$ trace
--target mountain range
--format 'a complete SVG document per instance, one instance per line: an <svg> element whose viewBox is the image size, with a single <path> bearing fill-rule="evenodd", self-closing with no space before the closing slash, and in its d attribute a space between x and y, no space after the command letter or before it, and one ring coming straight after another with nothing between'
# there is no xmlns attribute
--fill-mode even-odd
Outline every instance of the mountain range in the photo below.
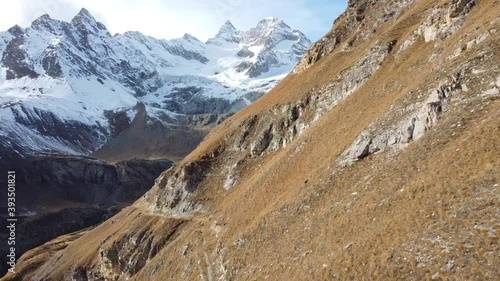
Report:
<svg viewBox="0 0 500 281"><path fill-rule="evenodd" d="M39 17L27 28L15 26L4 32L0 32L0 51L2 55L0 65L0 151L2 156L12 153L18 155L50 154L89 155L102 147L129 127L137 114L143 109L146 113L144 126L156 124L150 135L157 135L181 144L177 149L167 149L156 153L180 158L194 148L207 131L201 127L214 125L233 113L247 106L273 87L292 69L311 44L305 35L297 30L293 30L282 20L270 17L259 22L256 27L246 31L239 31L227 20L215 37L203 42L188 34L179 39L159 40L138 32L129 32L113 35L84 8L69 22L53 19L46 15ZM164 146L176 146L167 141ZM155 152L151 152L147 157L154 157Z"/></svg>

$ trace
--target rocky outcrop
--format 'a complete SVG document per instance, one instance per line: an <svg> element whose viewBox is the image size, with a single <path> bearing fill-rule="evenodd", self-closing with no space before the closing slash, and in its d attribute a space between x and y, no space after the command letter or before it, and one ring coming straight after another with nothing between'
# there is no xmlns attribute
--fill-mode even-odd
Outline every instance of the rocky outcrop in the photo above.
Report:
<svg viewBox="0 0 500 281"><path fill-rule="evenodd" d="M311 46L311 47L298 63L293 72L299 73L306 69L331 53L335 50L339 49L343 52L351 50L366 40L370 40L379 27L397 19L397 17L410 7L414 0L395 1L391 1L384 3L374 0L367 0L359 1L349 0L347 11L335 20L333 28L327 35ZM380 8L384 5L383 9Z"/></svg>
<svg viewBox="0 0 500 281"><path fill-rule="evenodd" d="M146 198L151 201L143 206L146 208L155 213L159 213L180 216L185 216L197 211L201 211L203 206L190 202L186 199L196 192L199 185L206 177L208 174L208 170L210 167L210 162L206 161L202 161L198 162L191 162L179 169L167 171L157 178L155 185L158 189L145 195Z"/></svg>
<svg viewBox="0 0 500 281"><path fill-rule="evenodd" d="M273 120L272 116L284 116L284 118L272 124L260 131L257 135L262 137L259 141L250 145L253 156L260 156L264 152L274 152L280 148L285 147L304 132L309 126L347 97L375 74L391 50L390 43L386 44L378 44L368 49L364 56L360 57L357 61L351 68L345 70L329 84L324 86L314 92L308 97L296 103L273 108L268 117L263 117L262 120ZM262 128L262 125L258 125L257 128Z"/></svg>
<svg viewBox="0 0 500 281"><path fill-rule="evenodd" d="M403 144L407 144L420 138L436 124L440 115L449 109L452 96L459 94L463 91L467 91L467 86L463 81L465 75L459 72L451 78L451 81L443 81L437 89L431 90L427 98L421 105L417 104L408 107L415 109L405 114L409 115L405 120L399 121L399 124L392 125L390 129L380 129L380 123L376 123L360 135L350 148L345 151L342 157L338 159L338 163L342 165L351 164L372 154L391 147L398 147ZM386 118L394 117L389 113ZM459 99L455 97L455 102Z"/></svg>
<svg viewBox="0 0 500 281"><path fill-rule="evenodd" d="M458 71L449 78L439 83L436 88L429 90L426 100L407 106L410 110L406 114L403 120L397 120L398 124L387 125L381 130L381 121L374 124L360 135L354 143L344 152L342 157L337 160L340 165L349 165L372 154L388 148L400 147L418 139L437 124L440 115L451 107L450 103L460 102L460 98L454 96L468 90L466 81L470 81L474 75L471 71L470 62L462 62L462 69ZM419 29L415 30L414 35L407 38L398 51L397 55L405 50L415 42L420 35L427 42L434 42L437 46L446 38L450 36L462 26L466 16L477 3L476 1L451 1L449 8L442 8L434 10ZM476 44L483 41L489 36L491 32L486 32L477 39L469 42L469 48ZM457 49L452 58L457 58L466 47ZM385 116L386 119L393 119L390 113Z"/></svg>
<svg viewBox="0 0 500 281"><path fill-rule="evenodd" d="M439 45L444 39L450 36L463 26L466 16L477 3L477 0L451 0L448 8L442 7L434 10L427 18L420 28L415 32L423 36L426 42L434 42L435 45Z"/></svg>
<svg viewBox="0 0 500 281"><path fill-rule="evenodd" d="M111 130L111 136L112 138L116 137L130 126L132 121L129 117L126 111L105 111L104 114L105 116L108 120Z"/></svg>
<svg viewBox="0 0 500 281"><path fill-rule="evenodd" d="M453 18L461 16L463 16L469 12L477 3L479 1L475 0L453 0L449 8L449 18Z"/></svg>

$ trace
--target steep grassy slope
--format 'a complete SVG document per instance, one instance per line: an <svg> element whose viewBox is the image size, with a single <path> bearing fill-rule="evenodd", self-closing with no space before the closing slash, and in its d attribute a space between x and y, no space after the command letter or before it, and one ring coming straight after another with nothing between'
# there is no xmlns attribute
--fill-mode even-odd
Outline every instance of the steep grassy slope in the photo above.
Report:
<svg viewBox="0 0 500 281"><path fill-rule="evenodd" d="M494 280L499 276L498 263L500 161L500 74L499 1L422 0L418 1L350 1L348 10L337 20L331 32L313 46L291 75L264 97L215 128L198 148L175 167L158 178L153 189L134 204L108 221L71 242L74 237L65 237L25 254L20 262L19 273L3 279L47 280L267 280Z"/></svg>

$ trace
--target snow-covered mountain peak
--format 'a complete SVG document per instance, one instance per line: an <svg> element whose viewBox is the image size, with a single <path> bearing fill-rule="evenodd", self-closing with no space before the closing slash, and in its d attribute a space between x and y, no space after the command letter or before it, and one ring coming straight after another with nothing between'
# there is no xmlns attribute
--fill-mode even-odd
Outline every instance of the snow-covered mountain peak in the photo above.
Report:
<svg viewBox="0 0 500 281"><path fill-rule="evenodd" d="M293 38L293 30L282 20L278 18L273 17L269 17L265 19L260 21L257 26L247 31L243 39L247 44L252 44L263 45L267 48L272 48L276 44L284 40L294 40L299 38Z"/></svg>
<svg viewBox="0 0 500 281"><path fill-rule="evenodd" d="M271 16L269 16L264 19L261 21L280 21L281 19L277 17Z"/></svg>
<svg viewBox="0 0 500 281"><path fill-rule="evenodd" d="M194 41L201 42L201 41L192 35L188 33L185 33L182 38L189 41Z"/></svg>
<svg viewBox="0 0 500 281"><path fill-rule="evenodd" d="M292 30L292 28L281 19L276 17L268 17L258 22L256 26L246 31L237 30L230 21L226 21L221 27L219 31L215 37L208 40L207 43L221 46L228 42L243 45L243 48L262 47L266 50L270 50L282 41L294 41L308 47L311 43L304 34L296 30Z"/></svg>
<svg viewBox="0 0 500 281"><path fill-rule="evenodd" d="M80 11L71 21L73 23L81 21L84 21L90 23L96 23L97 21L87 9L83 8Z"/></svg>
<svg viewBox="0 0 500 281"><path fill-rule="evenodd" d="M240 40L240 35L241 31L238 31L234 26L228 19L221 27L219 31L215 37L213 39L209 40L209 42L213 42L217 39L221 39L228 42L234 43L238 43Z"/></svg>
<svg viewBox="0 0 500 281"><path fill-rule="evenodd" d="M72 25L81 29L93 30L94 32L98 32L97 30L105 31L105 33L109 33L103 23L97 21L91 14L89 11L84 8L82 8L78 14L70 21Z"/></svg>
<svg viewBox="0 0 500 281"><path fill-rule="evenodd" d="M40 16L33 21L33 23L37 24L36 23L38 22L49 21L53 19L49 16L51 15L45 14L44 14Z"/></svg>
<svg viewBox="0 0 500 281"><path fill-rule="evenodd" d="M282 19L275 17L268 17L258 22L257 27L269 29L275 28L277 26L283 26L289 28L290 28Z"/></svg>
<svg viewBox="0 0 500 281"><path fill-rule="evenodd" d="M59 25L60 27L61 21L54 19L51 18L48 14L44 14L36 19L32 22L30 28L33 29L41 31L47 31L53 33L54 33L56 28L57 30Z"/></svg>
<svg viewBox="0 0 500 281"><path fill-rule="evenodd" d="M7 30L11 35L15 36L22 35L20 34L24 33L24 29L18 25L17 24Z"/></svg>
<svg viewBox="0 0 500 281"><path fill-rule="evenodd" d="M112 36L103 24L97 21L85 8L69 22L60 21L45 15L35 20L29 28L12 27L8 32L0 32L0 120L2 124L0 136L5 136L5 142L0 137L0 147L10 141L20 144L19 149L23 151L50 151L87 153L104 144L111 136L114 121L109 119L109 112L126 112L131 120L137 103L145 103L149 118L168 124L176 124L177 116L187 116L205 114L225 114L239 110L257 99L279 82L293 68L309 46L310 42L302 33L293 30L281 20L276 18L265 19L248 31L238 31L230 21L224 23L216 37L204 43L188 33L180 38L169 40L157 39L138 32L129 32ZM59 129L64 127L76 128L65 135ZM30 136L30 140L24 140L19 132ZM83 134L77 141L71 134Z"/></svg>
<svg viewBox="0 0 500 281"><path fill-rule="evenodd" d="M142 33L138 31L128 31L122 34L118 34L120 33L115 34L114 37L117 38L124 36L134 38L138 38L136 39L148 37L150 36L145 35Z"/></svg>
<svg viewBox="0 0 500 281"><path fill-rule="evenodd" d="M237 30L232 23L228 20L220 27L218 34L215 36L218 37L225 34L231 34L236 32Z"/></svg>

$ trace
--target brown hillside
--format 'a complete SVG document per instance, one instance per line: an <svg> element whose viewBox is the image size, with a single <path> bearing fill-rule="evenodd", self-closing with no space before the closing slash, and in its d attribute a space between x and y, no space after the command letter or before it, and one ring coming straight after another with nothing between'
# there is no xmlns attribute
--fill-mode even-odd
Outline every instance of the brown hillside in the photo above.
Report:
<svg viewBox="0 0 500 281"><path fill-rule="evenodd" d="M500 201L500 50L500 2L496 0L403 0L362 0L349 2L348 10L336 21L332 30L311 48L292 74L261 99L216 127L193 153L157 179L154 187L135 204L93 230L61 238L29 252L21 258L16 275L6 276L5 280L499 280Z"/></svg>

